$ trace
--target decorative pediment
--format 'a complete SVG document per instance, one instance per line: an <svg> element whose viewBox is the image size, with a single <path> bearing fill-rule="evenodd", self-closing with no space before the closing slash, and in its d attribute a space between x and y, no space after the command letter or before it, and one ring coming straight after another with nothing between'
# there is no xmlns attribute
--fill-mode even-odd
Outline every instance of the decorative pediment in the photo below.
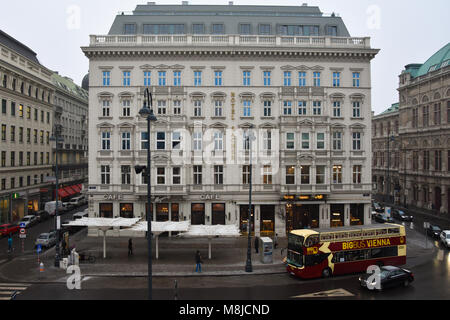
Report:
<svg viewBox="0 0 450 320"><path fill-rule="evenodd" d="M332 99L339 99L343 100L345 98L345 94L337 92L335 93L333 93L328 96Z"/></svg>
<svg viewBox="0 0 450 320"><path fill-rule="evenodd" d="M135 126L135 125L129 122L123 122L119 124L116 126L119 128L134 128Z"/></svg>
<svg viewBox="0 0 450 320"><path fill-rule="evenodd" d="M152 161L159 162L167 162L169 159L169 157L165 155L161 154L154 154L152 157Z"/></svg>
<svg viewBox="0 0 450 320"><path fill-rule="evenodd" d="M269 92L264 92L259 95L259 96L261 100L272 100L272 102L275 98L277 96L273 93Z"/></svg>
<svg viewBox="0 0 450 320"><path fill-rule="evenodd" d="M104 129L112 129L116 126L112 124L107 122L103 122L99 124L98 123L97 128Z"/></svg>
<svg viewBox="0 0 450 320"><path fill-rule="evenodd" d="M166 126L169 122L168 121L164 119L158 118L158 116L156 115L158 120L154 122L154 126L158 126L158 125L162 126Z"/></svg>
<svg viewBox="0 0 450 320"><path fill-rule="evenodd" d="M190 124L187 126L191 129L194 129L194 131L200 129L202 129L202 131L206 129L207 127L207 125L200 121L193 121L195 122Z"/></svg>
<svg viewBox="0 0 450 320"><path fill-rule="evenodd" d="M134 98L134 93L128 92L122 92L118 94L119 98Z"/></svg>
<svg viewBox="0 0 450 320"><path fill-rule="evenodd" d="M209 126L211 128L216 128L221 129L229 127L225 124L221 122L217 122Z"/></svg>
<svg viewBox="0 0 450 320"><path fill-rule="evenodd" d="M159 69L169 69L170 67L170 66L163 64L159 64L161 65L158 65L154 68Z"/></svg>
<svg viewBox="0 0 450 320"><path fill-rule="evenodd" d="M315 66L310 68L311 70L316 71L320 71L324 70L324 67L322 67L317 65Z"/></svg>
<svg viewBox="0 0 450 320"><path fill-rule="evenodd" d="M365 129L366 127L367 126L361 123L356 123L349 126L352 129Z"/></svg>
<svg viewBox="0 0 450 320"><path fill-rule="evenodd" d="M239 123L238 128L246 129L250 129L254 128L254 125L252 123L246 122L241 124L240 125Z"/></svg>
<svg viewBox="0 0 450 320"><path fill-rule="evenodd" d="M364 100L366 96L364 94L356 93L354 94L352 94L349 96L351 100Z"/></svg>
<svg viewBox="0 0 450 320"><path fill-rule="evenodd" d="M297 66L296 69L302 71L306 71L310 69L309 67L305 65L300 65L302 66Z"/></svg>
<svg viewBox="0 0 450 320"><path fill-rule="evenodd" d="M261 129L275 129L276 127L277 126L273 124L268 122L266 122L259 125L260 130Z"/></svg>
<svg viewBox="0 0 450 320"><path fill-rule="evenodd" d="M290 65L284 65L286 66L282 66L280 69L284 71L295 70L296 68L294 66Z"/></svg>
<svg viewBox="0 0 450 320"><path fill-rule="evenodd" d="M97 94L98 98L101 99L112 99L114 96L115 95L109 92L101 92Z"/></svg>
<svg viewBox="0 0 450 320"><path fill-rule="evenodd" d="M307 126L312 126L313 124L313 122L307 119L303 119L299 121L298 120L298 125Z"/></svg>
<svg viewBox="0 0 450 320"><path fill-rule="evenodd" d="M212 98L220 98L225 99L227 95L225 94L227 93L221 92L213 92L211 95Z"/></svg>
<svg viewBox="0 0 450 320"><path fill-rule="evenodd" d="M177 64L174 65L170 67L172 69L181 70L185 68L184 66Z"/></svg>
<svg viewBox="0 0 450 320"><path fill-rule="evenodd" d="M255 94L250 92L242 92L244 93L240 93L239 96L241 100L241 101L245 99L251 99L253 101L255 97Z"/></svg>
<svg viewBox="0 0 450 320"><path fill-rule="evenodd" d="M194 93L190 93L189 96L193 99L197 98L198 99L204 99L206 96L206 94L201 92L192 92Z"/></svg>
<svg viewBox="0 0 450 320"><path fill-rule="evenodd" d="M345 125L338 123L334 123L330 125L330 128L335 129L345 129L346 127Z"/></svg>
<svg viewBox="0 0 450 320"><path fill-rule="evenodd" d="M313 161L314 159L314 157L309 153L301 153L298 157L297 159L300 160L309 161Z"/></svg>
<svg viewBox="0 0 450 320"><path fill-rule="evenodd" d="M140 69L147 70L155 68L155 67L149 64L145 64L141 66L140 65Z"/></svg>

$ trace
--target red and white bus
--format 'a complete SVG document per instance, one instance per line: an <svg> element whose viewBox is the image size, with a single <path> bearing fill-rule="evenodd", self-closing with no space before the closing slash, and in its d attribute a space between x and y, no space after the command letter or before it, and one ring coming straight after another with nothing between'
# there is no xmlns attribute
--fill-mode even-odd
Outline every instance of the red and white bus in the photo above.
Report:
<svg viewBox="0 0 450 320"><path fill-rule="evenodd" d="M395 224L376 224L376 225L327 229L307 229L291 231L288 236L288 248L286 262L288 272L293 275L305 279L318 278L366 271L369 265L393 265L397 266L406 264L406 235L404 226Z"/></svg>

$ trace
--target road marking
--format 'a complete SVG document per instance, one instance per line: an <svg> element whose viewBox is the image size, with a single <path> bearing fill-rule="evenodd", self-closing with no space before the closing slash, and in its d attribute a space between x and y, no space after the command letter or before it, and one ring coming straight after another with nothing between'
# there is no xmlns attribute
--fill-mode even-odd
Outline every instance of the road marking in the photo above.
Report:
<svg viewBox="0 0 450 320"><path fill-rule="evenodd" d="M30 285L31 284L22 284L4 283L0 283L0 300L11 300L13 294L17 295L26 290L27 290Z"/></svg>
<svg viewBox="0 0 450 320"><path fill-rule="evenodd" d="M341 288L342 289L338 289L332 290L319 292L306 294L303 295L293 296L290 298L319 298L324 297L322 298L333 297L348 297L353 296L355 295L346 290Z"/></svg>
<svg viewBox="0 0 450 320"><path fill-rule="evenodd" d="M0 283L0 287L7 286L18 286L29 287L30 285L31 284L21 283Z"/></svg>

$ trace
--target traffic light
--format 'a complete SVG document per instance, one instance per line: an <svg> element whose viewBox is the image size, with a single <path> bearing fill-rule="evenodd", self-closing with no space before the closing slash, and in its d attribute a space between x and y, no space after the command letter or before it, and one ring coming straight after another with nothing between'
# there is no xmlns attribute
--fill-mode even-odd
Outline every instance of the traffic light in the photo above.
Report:
<svg viewBox="0 0 450 320"><path fill-rule="evenodd" d="M147 166L141 166L137 165L136 167L135 165L135 170L136 174L142 174L140 173L146 174L146 172Z"/></svg>

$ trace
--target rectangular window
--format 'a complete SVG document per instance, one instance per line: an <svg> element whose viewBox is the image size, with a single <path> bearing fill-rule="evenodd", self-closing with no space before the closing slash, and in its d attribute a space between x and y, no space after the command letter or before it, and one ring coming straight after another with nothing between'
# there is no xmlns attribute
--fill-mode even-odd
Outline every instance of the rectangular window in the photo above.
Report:
<svg viewBox="0 0 450 320"><path fill-rule="evenodd" d="M194 103L194 117L201 117L202 115L202 104L201 100L195 100Z"/></svg>
<svg viewBox="0 0 450 320"><path fill-rule="evenodd" d="M217 165L215 166L214 167L214 181L215 185L222 185L223 183L223 177L224 169L222 165Z"/></svg>
<svg viewBox="0 0 450 320"><path fill-rule="evenodd" d="M307 102L305 101L298 101L298 115L302 116L306 116L307 114Z"/></svg>
<svg viewBox="0 0 450 320"><path fill-rule="evenodd" d="M157 170L157 184L160 185L165 185L165 168L161 167L158 167Z"/></svg>
<svg viewBox="0 0 450 320"><path fill-rule="evenodd" d="M205 34L205 28L204 24L193 24L192 28L193 34Z"/></svg>
<svg viewBox="0 0 450 320"><path fill-rule="evenodd" d="M158 74L158 85L161 86L166 86L166 72L164 71L159 71Z"/></svg>
<svg viewBox="0 0 450 320"><path fill-rule="evenodd" d="M360 118L361 116L361 103L359 101L355 101L351 104L353 104L353 108L352 112L353 118Z"/></svg>
<svg viewBox="0 0 450 320"><path fill-rule="evenodd" d="M7 100L3 99L2 100L2 114L6 114L7 112Z"/></svg>
<svg viewBox="0 0 450 320"><path fill-rule="evenodd" d="M223 115L223 101L221 100L215 100L214 102L215 106L214 113L215 117L222 117Z"/></svg>
<svg viewBox="0 0 450 320"><path fill-rule="evenodd" d="M6 167L6 151L2 151L1 156L1 167Z"/></svg>
<svg viewBox="0 0 450 320"><path fill-rule="evenodd" d="M356 184L361 184L361 178L362 166L360 165L354 165L353 168L353 183Z"/></svg>
<svg viewBox="0 0 450 320"><path fill-rule="evenodd" d="M172 135L172 150L180 150L181 148L181 133L179 132L173 132Z"/></svg>
<svg viewBox="0 0 450 320"><path fill-rule="evenodd" d="M144 71L144 86L149 87L147 86L151 86L151 72L149 71Z"/></svg>
<svg viewBox="0 0 450 320"><path fill-rule="evenodd" d="M333 132L332 140L333 142L333 150L338 151L342 150L342 132Z"/></svg>
<svg viewBox="0 0 450 320"><path fill-rule="evenodd" d="M325 166L316 166L316 184L325 184Z"/></svg>
<svg viewBox="0 0 450 320"><path fill-rule="evenodd" d="M23 143L23 133L24 133L23 129L24 129L23 127L19 127L19 142L22 143Z"/></svg>
<svg viewBox="0 0 450 320"><path fill-rule="evenodd" d="M167 114L166 101L164 100L158 100L158 109L157 111L158 115L165 115Z"/></svg>
<svg viewBox="0 0 450 320"><path fill-rule="evenodd" d="M131 167L127 165L125 166L121 166L121 179L122 185L127 185L131 184Z"/></svg>
<svg viewBox="0 0 450 320"><path fill-rule="evenodd" d="M284 74L284 86L291 86L292 81L291 80L291 72L289 71L285 71Z"/></svg>
<svg viewBox="0 0 450 320"><path fill-rule="evenodd" d="M321 82L321 73L319 72L314 72L313 75L313 86L316 87L320 87L321 85L320 80Z"/></svg>
<svg viewBox="0 0 450 320"><path fill-rule="evenodd" d="M441 123L441 105L440 103L436 103L435 105L434 103L434 125L440 125Z"/></svg>
<svg viewBox="0 0 450 320"><path fill-rule="evenodd" d="M250 86L251 84L251 72L249 71L243 71L243 86Z"/></svg>
<svg viewBox="0 0 450 320"><path fill-rule="evenodd" d="M294 185L295 183L295 166L287 166L286 169L286 184L289 185Z"/></svg>
<svg viewBox="0 0 450 320"><path fill-rule="evenodd" d="M265 165L263 168L263 184L266 185L271 185L272 183L272 167L269 165Z"/></svg>
<svg viewBox="0 0 450 320"><path fill-rule="evenodd" d="M157 141L156 139L157 146L157 150L165 150L165 132L157 132L156 137L157 135Z"/></svg>
<svg viewBox="0 0 450 320"><path fill-rule="evenodd" d="M122 135L122 150L131 150L131 133L129 132L123 132Z"/></svg>
<svg viewBox="0 0 450 320"><path fill-rule="evenodd" d="M317 133L317 139L316 144L317 142L317 148L318 150L322 150L325 149L325 133Z"/></svg>
<svg viewBox="0 0 450 320"><path fill-rule="evenodd" d="M149 145L149 137L148 132L141 132L141 150L147 150Z"/></svg>
<svg viewBox="0 0 450 320"><path fill-rule="evenodd" d="M320 115L322 114L321 110L322 112L321 105L321 101L313 101L313 115Z"/></svg>
<svg viewBox="0 0 450 320"><path fill-rule="evenodd" d="M102 105L102 116L105 117L109 117L110 115L110 101L108 100L103 100Z"/></svg>
<svg viewBox="0 0 450 320"><path fill-rule="evenodd" d="M212 27L212 34L224 34L224 25L222 24L213 24Z"/></svg>
<svg viewBox="0 0 450 320"><path fill-rule="evenodd" d="M6 141L6 136L7 126L4 124L2 124L1 139L2 141Z"/></svg>
<svg viewBox="0 0 450 320"><path fill-rule="evenodd" d="M435 150L435 166L434 170L437 171L442 171L442 151L440 150Z"/></svg>
<svg viewBox="0 0 450 320"><path fill-rule="evenodd" d="M215 132L214 135L214 150L223 150L223 133L221 132Z"/></svg>
<svg viewBox="0 0 450 320"><path fill-rule="evenodd" d="M176 167L172 168L172 184L175 185L180 185L181 183L181 168L179 167Z"/></svg>
<svg viewBox="0 0 450 320"><path fill-rule="evenodd" d="M310 166L301 166L300 174L301 176L301 184L310 184Z"/></svg>
<svg viewBox="0 0 450 320"><path fill-rule="evenodd" d="M101 166L101 183L102 185L106 185L110 184L110 166Z"/></svg>
<svg viewBox="0 0 450 320"><path fill-rule="evenodd" d="M131 72L129 71L124 71L123 74L123 86L130 86L131 84Z"/></svg>
<svg viewBox="0 0 450 320"><path fill-rule="evenodd" d="M333 117L341 117L341 102L339 101L334 101L333 104Z"/></svg>
<svg viewBox="0 0 450 320"><path fill-rule="evenodd" d="M292 101L284 101L283 104L283 114L286 115L292 115Z"/></svg>
<svg viewBox="0 0 450 320"><path fill-rule="evenodd" d="M125 24L124 27L124 34L127 35L132 35L136 34L136 25L134 24Z"/></svg>
<svg viewBox="0 0 450 320"><path fill-rule="evenodd" d="M28 106L26 111L27 117L27 119L31 119L31 107Z"/></svg>
<svg viewBox="0 0 450 320"><path fill-rule="evenodd" d="M27 128L27 143L31 143L31 129L29 128Z"/></svg>
<svg viewBox="0 0 450 320"><path fill-rule="evenodd" d="M181 115L181 100L174 100L173 103L173 114L176 115Z"/></svg>
<svg viewBox="0 0 450 320"><path fill-rule="evenodd" d="M340 81L341 73L339 72L333 72L333 87L340 87Z"/></svg>
<svg viewBox="0 0 450 320"><path fill-rule="evenodd" d="M194 151L201 151L202 149L202 132L196 131L194 131L193 136L193 143Z"/></svg>
<svg viewBox="0 0 450 320"><path fill-rule="evenodd" d="M242 168L242 184L247 185L249 184L250 180L250 166L248 165L244 165Z"/></svg>
<svg viewBox="0 0 450 320"><path fill-rule="evenodd" d="M109 71L104 71L102 72L103 76L103 86L110 86L111 84L111 72Z"/></svg>
<svg viewBox="0 0 450 320"><path fill-rule="evenodd" d="M310 137L309 133L302 133L302 149L309 149L310 147Z"/></svg>
<svg viewBox="0 0 450 320"><path fill-rule="evenodd" d="M201 86L202 84L202 72L200 71L195 71L194 74L194 86Z"/></svg>
<svg viewBox="0 0 450 320"><path fill-rule="evenodd" d="M15 116L16 114L16 104L15 102L11 102L11 116Z"/></svg>
<svg viewBox="0 0 450 320"><path fill-rule="evenodd" d="M272 134L271 136L271 131L264 131L263 134L263 149L266 151L271 150L271 146L272 138L271 140Z"/></svg>
<svg viewBox="0 0 450 320"><path fill-rule="evenodd" d="M333 168L333 184L341 184L342 182L342 165L334 165Z"/></svg>
<svg viewBox="0 0 450 320"><path fill-rule="evenodd" d="M353 132L352 135L352 144L353 150L361 150L361 133L359 132Z"/></svg>
<svg viewBox="0 0 450 320"><path fill-rule="evenodd" d="M111 133L109 132L102 132L102 150L110 150L111 148Z"/></svg>
<svg viewBox="0 0 450 320"><path fill-rule="evenodd" d="M305 87L306 85L306 72L299 72L299 87Z"/></svg>
<svg viewBox="0 0 450 320"><path fill-rule="evenodd" d="M174 82L174 86L181 86L181 71L175 71L173 72Z"/></svg>
<svg viewBox="0 0 450 320"><path fill-rule="evenodd" d="M263 74L264 86L271 86L271 71L264 71Z"/></svg>
<svg viewBox="0 0 450 320"><path fill-rule="evenodd" d="M195 165L197 166L193 166L194 181L194 185L201 185L202 183L202 166L201 166Z"/></svg>
<svg viewBox="0 0 450 320"><path fill-rule="evenodd" d="M244 100L243 103L243 116L246 117L251 117L251 100Z"/></svg>
<svg viewBox="0 0 450 320"><path fill-rule="evenodd" d="M15 140L15 126L11 126L10 129L10 136L11 142L14 142Z"/></svg>
<svg viewBox="0 0 450 320"><path fill-rule="evenodd" d="M360 73L358 72L353 72L352 77L353 75L353 87L360 87Z"/></svg>
<svg viewBox="0 0 450 320"><path fill-rule="evenodd" d="M240 24L240 34L243 35L247 35L251 34L251 25L249 24Z"/></svg>
<svg viewBox="0 0 450 320"><path fill-rule="evenodd" d="M215 86L221 86L223 85L222 80L222 76L223 72L221 71L216 71L214 72Z"/></svg>
<svg viewBox="0 0 450 320"><path fill-rule="evenodd" d="M22 104L20 104L19 107L19 117L23 118L24 114L24 110L23 110L24 108Z"/></svg>
<svg viewBox="0 0 450 320"><path fill-rule="evenodd" d="M423 127L427 127L429 124L429 106L424 106L423 109Z"/></svg>
<svg viewBox="0 0 450 320"><path fill-rule="evenodd" d="M259 34L262 35L270 35L271 31L271 25L269 24L260 24L259 27Z"/></svg>
<svg viewBox="0 0 450 320"><path fill-rule="evenodd" d="M295 148L295 133L289 132L290 133L286 133L286 149L290 150L294 150Z"/></svg>
<svg viewBox="0 0 450 320"><path fill-rule="evenodd" d="M13 151L11 151L10 156L10 163L11 167L15 167L15 152Z"/></svg>
<svg viewBox="0 0 450 320"><path fill-rule="evenodd" d="M122 116L125 117L130 117L131 113L131 101L129 100L123 100L122 103Z"/></svg>
<svg viewBox="0 0 450 320"><path fill-rule="evenodd" d="M272 102L269 100L264 100L263 104L264 106L264 117L270 117L271 115L271 108Z"/></svg>

